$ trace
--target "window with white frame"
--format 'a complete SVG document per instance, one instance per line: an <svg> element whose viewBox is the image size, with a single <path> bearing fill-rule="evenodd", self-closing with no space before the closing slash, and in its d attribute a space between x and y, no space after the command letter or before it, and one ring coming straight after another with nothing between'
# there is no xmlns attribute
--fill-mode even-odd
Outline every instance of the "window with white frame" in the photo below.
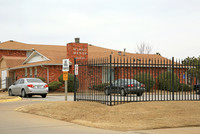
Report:
<svg viewBox="0 0 200 134"><path fill-rule="evenodd" d="M27 68L25 68L25 79L27 76Z"/></svg>
<svg viewBox="0 0 200 134"><path fill-rule="evenodd" d="M111 74L112 83L114 80L114 70L113 66L110 70L110 67L102 67L102 83L109 83L110 81L110 76Z"/></svg>
<svg viewBox="0 0 200 134"><path fill-rule="evenodd" d="M30 77L32 77L32 68L29 68Z"/></svg>
<svg viewBox="0 0 200 134"><path fill-rule="evenodd" d="M34 75L36 79L37 76L37 67L35 67L34 70Z"/></svg>

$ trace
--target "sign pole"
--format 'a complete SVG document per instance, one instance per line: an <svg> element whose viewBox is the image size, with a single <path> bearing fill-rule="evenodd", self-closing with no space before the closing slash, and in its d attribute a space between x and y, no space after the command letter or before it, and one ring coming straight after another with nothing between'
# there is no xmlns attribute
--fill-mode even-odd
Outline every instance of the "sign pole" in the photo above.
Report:
<svg viewBox="0 0 200 134"><path fill-rule="evenodd" d="M63 63L62 67L64 68L62 68L63 74L63 81L65 81L65 101L67 101L67 97L68 87L68 78L69 64L69 59L63 59Z"/></svg>
<svg viewBox="0 0 200 134"><path fill-rule="evenodd" d="M68 89L68 71L64 71L63 74L63 79L65 82L65 101L67 101L67 97Z"/></svg>
<svg viewBox="0 0 200 134"><path fill-rule="evenodd" d="M68 84L67 86L68 82L69 81L65 80L65 101L67 101L67 97L68 89Z"/></svg>

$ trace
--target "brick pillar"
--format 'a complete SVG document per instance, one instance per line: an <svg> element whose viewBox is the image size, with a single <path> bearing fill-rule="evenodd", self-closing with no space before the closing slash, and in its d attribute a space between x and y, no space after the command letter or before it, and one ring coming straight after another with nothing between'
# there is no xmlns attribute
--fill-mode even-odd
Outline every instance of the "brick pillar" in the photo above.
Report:
<svg viewBox="0 0 200 134"><path fill-rule="evenodd" d="M77 60L81 60L86 61L88 60L88 43L80 43L78 38L76 38L74 39L76 40L75 43L68 43L67 46L67 54L66 58L70 60L69 61L72 63L72 67L71 65L69 73L75 74L74 73L74 58L77 58ZM78 39L78 42L77 40Z"/></svg>

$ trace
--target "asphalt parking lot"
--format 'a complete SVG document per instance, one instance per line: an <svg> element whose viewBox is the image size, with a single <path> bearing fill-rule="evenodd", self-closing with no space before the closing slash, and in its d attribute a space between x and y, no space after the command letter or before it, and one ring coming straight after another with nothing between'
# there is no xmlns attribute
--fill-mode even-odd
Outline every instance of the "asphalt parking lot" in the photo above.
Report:
<svg viewBox="0 0 200 134"><path fill-rule="evenodd" d="M34 100L41 100L40 97L35 97L31 98L25 98L19 101L0 103L0 120L1 118L0 127L0 134L56 134L54 133L63 134L123 134L127 132L114 131L110 130L106 130L88 127L83 126L67 122L54 119L35 115L18 112L15 109L19 107L31 104L41 103L41 101L31 101ZM57 100L54 96L52 97L50 96L45 99L47 100ZM59 98L65 97L63 96L56 96Z"/></svg>

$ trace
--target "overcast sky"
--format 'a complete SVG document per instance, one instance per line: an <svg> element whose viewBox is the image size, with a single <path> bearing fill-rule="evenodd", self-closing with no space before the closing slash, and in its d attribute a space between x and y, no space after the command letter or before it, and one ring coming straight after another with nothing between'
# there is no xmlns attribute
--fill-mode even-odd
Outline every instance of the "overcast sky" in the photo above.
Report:
<svg viewBox="0 0 200 134"><path fill-rule="evenodd" d="M123 51L123 47L129 52L135 53L138 45L144 42L153 48L152 53L160 52L162 56L169 58L173 57L183 59L189 56L193 56L198 57L200 54L200 0L0 0L0 41L2 42L10 40L13 40L25 43L34 44L66 45L66 43L73 42L75 37L79 37L81 42L87 43L107 48Z"/></svg>

